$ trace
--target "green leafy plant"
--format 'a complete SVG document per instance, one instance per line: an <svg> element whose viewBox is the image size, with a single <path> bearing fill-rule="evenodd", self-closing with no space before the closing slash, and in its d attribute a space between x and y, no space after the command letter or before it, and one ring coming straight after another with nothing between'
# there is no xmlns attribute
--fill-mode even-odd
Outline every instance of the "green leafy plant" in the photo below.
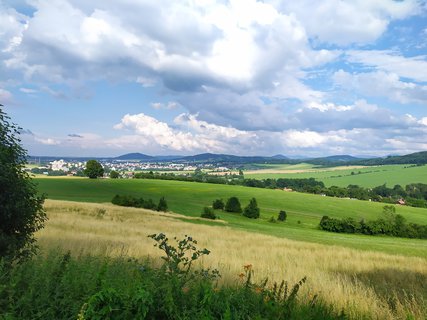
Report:
<svg viewBox="0 0 427 320"><path fill-rule="evenodd" d="M204 255L209 255L210 251L207 248L201 249L196 248L197 241L190 236L185 235L183 239L179 240L174 236L174 240L177 246L171 245L166 235L162 233L149 235L148 237L152 238L157 243L153 245L163 251L165 255L161 257L164 261L163 270L162 271L171 276L179 279L182 285L191 280L199 276L213 280L219 278L221 273L216 269L203 269L199 271L192 271L191 269L194 262Z"/></svg>

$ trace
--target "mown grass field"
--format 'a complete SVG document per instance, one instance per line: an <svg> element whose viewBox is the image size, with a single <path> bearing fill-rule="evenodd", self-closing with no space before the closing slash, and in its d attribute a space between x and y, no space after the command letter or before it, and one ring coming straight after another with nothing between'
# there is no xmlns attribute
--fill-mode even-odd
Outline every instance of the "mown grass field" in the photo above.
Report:
<svg viewBox="0 0 427 320"><path fill-rule="evenodd" d="M278 165L277 167L273 166L268 169L264 169L257 171L251 171L245 174L246 178L264 179L269 178L314 178L325 183L326 186L340 186L345 187L351 184L358 185L364 187L374 187L386 183L388 187L392 187L397 184L404 186L411 183L427 183L427 166L393 165L376 166L360 168L350 167L317 168L312 166L303 167L287 166Z"/></svg>
<svg viewBox="0 0 427 320"><path fill-rule="evenodd" d="M302 288L300 298L309 299L318 294L320 299L331 305L339 314L343 309L348 319L424 319L427 315L427 260L423 258L364 251L348 248L296 241L230 228L231 223L212 222L211 225L194 224L201 219L193 217L180 217L173 214L156 212L140 209L119 207L109 204L81 203L65 201L47 200L45 205L49 219L45 228L36 234L43 253L58 248L65 251L69 250L75 255L121 256L143 258L149 257L155 263L160 263L159 250L153 246L153 241L146 235L162 232L172 238L176 236L180 239L186 234L198 239L198 247L211 249L211 254L201 261L202 265L220 269L222 275L221 284L240 283L239 274L243 269L243 265L252 264L257 282L267 277L271 282L285 280L294 283L306 275L308 280Z"/></svg>
<svg viewBox="0 0 427 320"><path fill-rule="evenodd" d="M47 194L50 199L105 203L110 201L115 194L124 194L153 199L156 202L161 196L165 196L171 211L188 216L198 217L203 207L211 205L214 199L221 198L225 200L229 197L236 196L240 199L243 207L247 205L251 198L255 197L261 210L261 218L257 220L248 219L237 214L222 212L218 212L222 220L226 221L229 227L290 239L332 245L411 256L427 257L427 240L340 234L326 232L316 229L323 214L332 217L353 217L357 219L375 219L381 215L384 204L365 201L323 197L315 195L245 187L174 181L152 180L93 180L82 178L69 179L49 178L47 179L37 179L40 191ZM405 217L408 221L421 224L427 224L427 209L398 206L396 211ZM272 216L277 217L279 210L286 210L288 214L288 220L284 223L272 223L268 221ZM197 220L193 223L212 224L201 220Z"/></svg>

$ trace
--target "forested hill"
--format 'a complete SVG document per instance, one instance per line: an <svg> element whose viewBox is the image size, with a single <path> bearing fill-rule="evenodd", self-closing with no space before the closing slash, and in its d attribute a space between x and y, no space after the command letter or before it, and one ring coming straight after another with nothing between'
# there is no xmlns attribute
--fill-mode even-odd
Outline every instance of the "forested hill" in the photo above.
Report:
<svg viewBox="0 0 427 320"><path fill-rule="evenodd" d="M419 152L401 156L389 156L385 158L379 158L367 159L355 161L351 161L351 164L366 165L377 165L400 164L427 164L427 151Z"/></svg>

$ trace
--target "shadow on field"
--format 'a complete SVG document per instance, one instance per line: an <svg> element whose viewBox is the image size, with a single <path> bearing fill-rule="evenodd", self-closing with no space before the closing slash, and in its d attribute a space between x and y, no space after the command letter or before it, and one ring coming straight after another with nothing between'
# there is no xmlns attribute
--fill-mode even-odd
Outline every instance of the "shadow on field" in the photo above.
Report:
<svg viewBox="0 0 427 320"><path fill-rule="evenodd" d="M357 273L343 273L342 271L339 273L346 275L354 282L362 283L364 285L373 289L379 297L383 299L393 308L397 299L401 303L411 301L415 301L421 305L425 304L427 301L427 273L414 272L412 271L389 268Z"/></svg>

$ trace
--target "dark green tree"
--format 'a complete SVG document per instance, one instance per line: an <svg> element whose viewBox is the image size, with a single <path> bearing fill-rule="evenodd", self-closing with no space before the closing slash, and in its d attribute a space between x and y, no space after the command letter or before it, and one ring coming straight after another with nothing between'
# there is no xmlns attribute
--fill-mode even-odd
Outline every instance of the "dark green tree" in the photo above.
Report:
<svg viewBox="0 0 427 320"><path fill-rule="evenodd" d="M44 197L37 194L36 186L29 176L24 170L27 158L27 152L22 147L18 138L21 128L10 122L10 118L0 109L0 256L12 260L19 260L31 256L36 250L36 240L34 236L35 232L43 228L47 218L43 207Z"/></svg>
<svg viewBox="0 0 427 320"><path fill-rule="evenodd" d="M279 213L277 220L280 221L286 221L287 217L287 215L286 211L282 210Z"/></svg>
<svg viewBox="0 0 427 320"><path fill-rule="evenodd" d="M252 198L249 203L248 206L246 206L243 212L243 215L249 218L255 219L259 218L260 214L260 210L258 207L257 202L255 198Z"/></svg>
<svg viewBox="0 0 427 320"><path fill-rule="evenodd" d="M225 211L230 212L241 213L242 211L241 205L240 202L237 197L230 197L227 201L225 207Z"/></svg>
<svg viewBox="0 0 427 320"><path fill-rule="evenodd" d="M168 206L166 201L164 197L161 197L158 204L157 209L157 211L161 211L166 212L168 211Z"/></svg>
<svg viewBox="0 0 427 320"><path fill-rule="evenodd" d="M95 179L99 177L102 177L104 173L104 170L101 164L96 160L91 159L93 160L88 160L86 164L86 168L84 171L85 175L92 179Z"/></svg>
<svg viewBox="0 0 427 320"><path fill-rule="evenodd" d="M109 175L111 179L115 179L119 178L119 172L118 172L114 170L112 170Z"/></svg>
<svg viewBox="0 0 427 320"><path fill-rule="evenodd" d="M213 201L212 205L213 209L218 209L223 210L225 205L222 199L217 199Z"/></svg>

